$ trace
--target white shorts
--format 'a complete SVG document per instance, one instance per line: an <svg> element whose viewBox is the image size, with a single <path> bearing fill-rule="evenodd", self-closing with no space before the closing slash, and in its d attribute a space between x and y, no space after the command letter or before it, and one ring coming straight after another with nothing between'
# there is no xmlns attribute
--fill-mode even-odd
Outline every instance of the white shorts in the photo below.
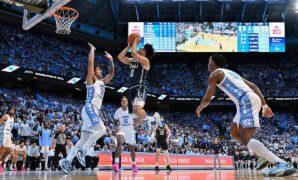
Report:
<svg viewBox="0 0 298 180"><path fill-rule="evenodd" d="M14 148L15 147L13 143L12 142L12 138L11 134L3 134L2 144L1 142L2 147L10 148Z"/></svg>
<svg viewBox="0 0 298 180"><path fill-rule="evenodd" d="M42 146L41 149L40 153L49 153L49 146Z"/></svg>
<svg viewBox="0 0 298 180"><path fill-rule="evenodd" d="M239 101L239 105L235 106L237 107L237 111L236 115L232 121L238 125L238 128L240 124L243 128L251 128L255 127L259 128L260 127L259 118L259 113L261 109L262 105L261 104L261 99L253 92L248 92L242 96Z"/></svg>
<svg viewBox="0 0 298 180"><path fill-rule="evenodd" d="M125 136L124 137L125 143L129 144L130 145L135 145L136 143L136 135L134 130L130 130L132 131L120 131L116 134L119 135Z"/></svg>
<svg viewBox="0 0 298 180"><path fill-rule="evenodd" d="M141 106L143 108L145 104L144 100L141 98L137 97L134 99L133 106Z"/></svg>
<svg viewBox="0 0 298 180"><path fill-rule="evenodd" d="M84 132L92 134L97 131L100 131L101 129L105 129L105 127L102 121L100 116L99 116L97 111L96 111L94 107L88 109L86 106L88 105L85 105L82 109L82 117L83 121L82 132Z"/></svg>

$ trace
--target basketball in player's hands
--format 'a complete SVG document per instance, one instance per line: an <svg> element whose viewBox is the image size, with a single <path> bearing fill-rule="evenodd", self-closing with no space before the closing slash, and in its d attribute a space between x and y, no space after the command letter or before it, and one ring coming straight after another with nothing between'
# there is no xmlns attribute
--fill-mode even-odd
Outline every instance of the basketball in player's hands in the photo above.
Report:
<svg viewBox="0 0 298 180"><path fill-rule="evenodd" d="M140 35L136 33L133 33L129 35L128 39L128 43L131 47L132 46L134 42L137 37L140 39L141 39Z"/></svg>

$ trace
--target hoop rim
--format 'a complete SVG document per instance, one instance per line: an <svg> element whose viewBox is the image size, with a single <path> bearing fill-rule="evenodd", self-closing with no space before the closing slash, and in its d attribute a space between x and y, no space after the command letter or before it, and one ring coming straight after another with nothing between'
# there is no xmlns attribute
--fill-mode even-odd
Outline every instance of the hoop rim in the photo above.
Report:
<svg viewBox="0 0 298 180"><path fill-rule="evenodd" d="M79 13L76 9L68 7L61 7L59 8L51 15L57 18L61 18L72 19L77 19L79 15ZM72 17L65 17L61 16L56 13L58 10L67 10L72 11L76 13L76 15Z"/></svg>

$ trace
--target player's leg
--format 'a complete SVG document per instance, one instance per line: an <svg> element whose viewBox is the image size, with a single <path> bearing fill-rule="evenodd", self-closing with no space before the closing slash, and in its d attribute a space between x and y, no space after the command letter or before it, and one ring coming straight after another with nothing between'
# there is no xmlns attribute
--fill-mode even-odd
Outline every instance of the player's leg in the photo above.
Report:
<svg viewBox="0 0 298 180"><path fill-rule="evenodd" d="M125 136L124 136L123 132L119 131L121 132L118 132L116 136L117 140L117 145L115 153L115 163L113 165L113 170L116 172L120 171L119 170L119 161L121 156L122 146L125 140Z"/></svg>
<svg viewBox="0 0 298 180"><path fill-rule="evenodd" d="M105 135L107 131L106 132L106 128L103 123L101 119L100 121L96 126L90 127L93 132L93 134L89 137L87 141L82 147L83 148L79 148L77 152L77 157L80 163L84 166L85 166L85 156L87 152L87 151L91 146L94 143L104 135Z"/></svg>
<svg viewBox="0 0 298 180"><path fill-rule="evenodd" d="M48 158L49 150L49 146L43 146L42 148L45 150L43 151L44 153L45 167L44 168L45 170L49 170L48 165Z"/></svg>
<svg viewBox="0 0 298 180"><path fill-rule="evenodd" d="M166 168L168 171L172 171L171 167L170 166L170 159L169 158L168 147L167 146L163 148L163 153L165 154L166 164Z"/></svg>
<svg viewBox="0 0 298 180"><path fill-rule="evenodd" d="M22 167L22 171L25 171L27 169L25 168L27 156L25 153L23 156L22 154L22 160L23 162Z"/></svg>
<svg viewBox="0 0 298 180"><path fill-rule="evenodd" d="M15 149L11 154L11 162L9 170L13 171L14 169L16 172L16 160L18 156L18 153Z"/></svg>
<svg viewBox="0 0 298 180"><path fill-rule="evenodd" d="M129 144L128 146L129 148L130 154L131 152L132 166L132 170L133 172L137 172L138 170L136 163L136 156L135 149L134 145Z"/></svg>
<svg viewBox="0 0 298 180"><path fill-rule="evenodd" d="M242 98L247 98L248 100L243 99L246 103L245 104L250 104L250 109L244 109L243 107L243 114L240 121L239 126L240 139L244 145L246 145L248 149L252 150L253 152L262 157L273 164L275 164L275 168L274 168L263 173L266 176L271 176L280 175L280 176L293 174L296 170L293 166L292 164L288 164L283 160L278 157L270 151L264 146L264 144L257 140L252 138L256 130L256 127L260 127L259 120L259 112L261 108L261 104L260 100L255 93L247 93L247 97L245 96ZM247 114L244 113L244 110L247 110Z"/></svg>
<svg viewBox="0 0 298 180"><path fill-rule="evenodd" d="M155 169L155 171L159 171L159 158L161 150L161 147L157 141L156 155L155 160L156 164Z"/></svg>

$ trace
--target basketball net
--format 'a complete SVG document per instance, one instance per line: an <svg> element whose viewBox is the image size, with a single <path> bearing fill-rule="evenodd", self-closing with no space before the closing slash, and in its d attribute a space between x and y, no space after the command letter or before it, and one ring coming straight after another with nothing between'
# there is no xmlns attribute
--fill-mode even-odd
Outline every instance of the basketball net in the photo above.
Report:
<svg viewBox="0 0 298 180"><path fill-rule="evenodd" d="M72 8L66 7L62 7L58 9L53 15L55 17L56 23L56 33L61 34L70 34L71 32L71 24L78 18L79 14L80 13L76 10Z"/></svg>

